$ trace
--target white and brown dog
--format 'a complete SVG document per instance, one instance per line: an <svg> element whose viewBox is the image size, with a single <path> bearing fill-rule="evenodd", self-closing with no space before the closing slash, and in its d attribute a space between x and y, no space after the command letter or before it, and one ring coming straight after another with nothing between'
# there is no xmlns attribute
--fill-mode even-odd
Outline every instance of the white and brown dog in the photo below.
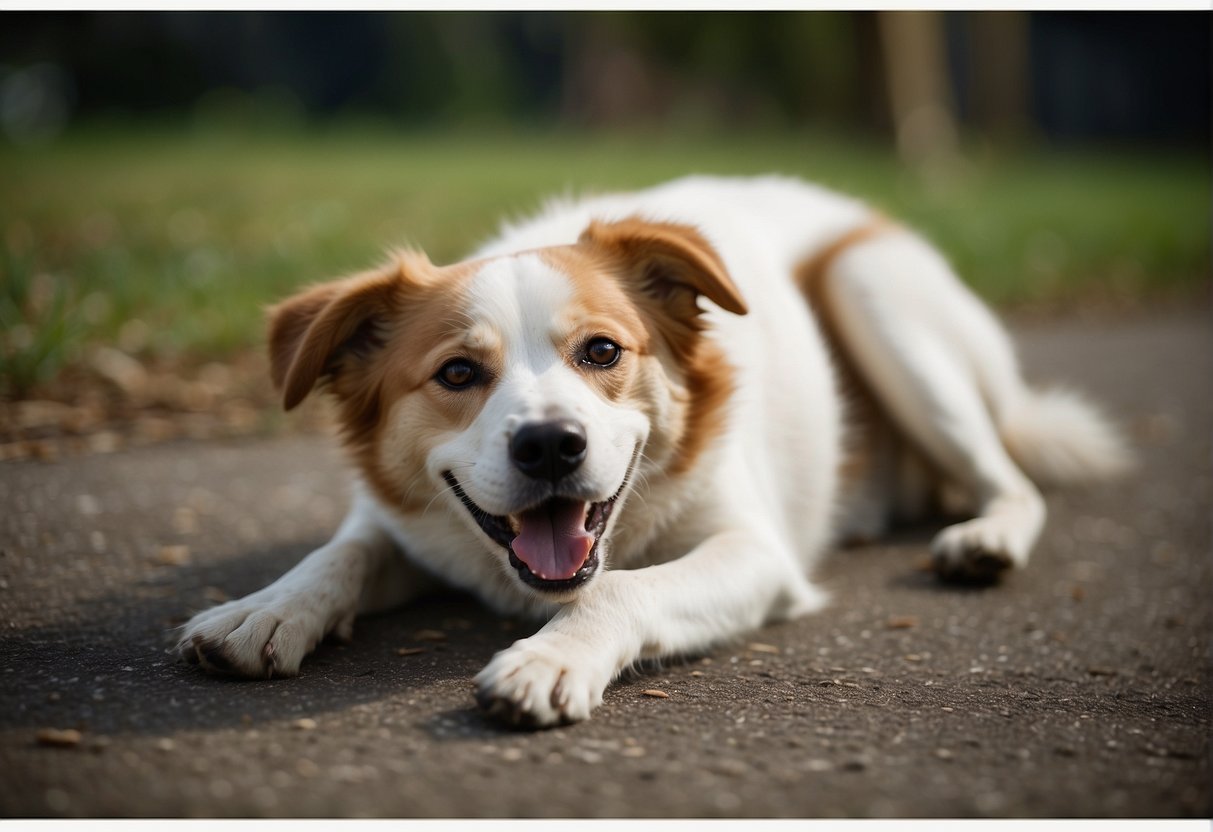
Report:
<svg viewBox="0 0 1213 832"><path fill-rule="evenodd" d="M272 372L290 410L321 385L333 398L358 477L351 510L334 537L268 588L198 614L184 626L179 650L206 668L253 677L290 676L326 634L349 638L355 615L402 605L440 582L471 590L500 611L548 618L544 628L497 654L476 678L480 704L515 721L544 726L586 719L615 675L639 660L699 651L768 623L821 609L826 598L808 577L813 564L835 541L878 536L892 520L923 516L946 489L965 498L973 519L942 529L932 546L938 572L944 579L987 580L1027 562L1046 515L1037 484L1110 475L1124 466L1127 452L1113 429L1077 396L1026 387L1006 333L930 245L858 202L789 178L720 179L695 176L641 192L554 203L534 219L511 227L465 262L438 268L417 252L400 253L380 269L312 288L271 310Z"/></svg>

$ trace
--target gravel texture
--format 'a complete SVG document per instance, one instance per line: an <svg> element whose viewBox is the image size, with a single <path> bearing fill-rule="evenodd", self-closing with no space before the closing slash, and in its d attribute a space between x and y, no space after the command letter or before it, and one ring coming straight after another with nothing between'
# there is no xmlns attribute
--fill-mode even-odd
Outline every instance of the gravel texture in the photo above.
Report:
<svg viewBox="0 0 1213 832"><path fill-rule="evenodd" d="M944 588L922 568L932 527L906 530L888 542L832 554L818 574L835 599L825 614L759 631L711 654L632 675L608 689L605 704L587 724L538 733L512 732L485 721L474 708L470 679L490 657L533 626L496 618L461 595L437 599L405 611L359 621L352 646L322 646L297 679L246 683L207 676L167 655L171 628L193 610L261 588L326 538L342 517L346 482L339 456L323 438L186 442L50 462L0 463L0 809L1 816L575 816L1210 816L1211 471L1213 423L1213 329L1203 309L1199 313L1145 312L1114 320L1037 322L1016 327L1030 378L1065 381L1092 392L1124 422L1140 448L1141 468L1123 483L1049 495L1050 523L1029 569L990 589Z"/></svg>

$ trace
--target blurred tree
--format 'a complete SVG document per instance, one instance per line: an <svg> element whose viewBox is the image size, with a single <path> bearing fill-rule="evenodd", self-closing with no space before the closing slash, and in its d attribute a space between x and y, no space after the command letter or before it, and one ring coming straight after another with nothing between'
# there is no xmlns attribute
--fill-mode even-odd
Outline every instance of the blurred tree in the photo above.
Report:
<svg viewBox="0 0 1213 832"><path fill-rule="evenodd" d="M966 94L971 106L973 123L980 130L1000 143L1013 144L1025 138L1029 131L1030 112L1029 19L1027 13L1019 11L970 13L964 16L972 62Z"/></svg>
<svg viewBox="0 0 1213 832"><path fill-rule="evenodd" d="M878 12L878 20L885 63L886 79L896 144L899 155L908 163L935 166L947 165L957 153L958 143L957 121L949 80L943 14L935 11L895 12Z"/></svg>

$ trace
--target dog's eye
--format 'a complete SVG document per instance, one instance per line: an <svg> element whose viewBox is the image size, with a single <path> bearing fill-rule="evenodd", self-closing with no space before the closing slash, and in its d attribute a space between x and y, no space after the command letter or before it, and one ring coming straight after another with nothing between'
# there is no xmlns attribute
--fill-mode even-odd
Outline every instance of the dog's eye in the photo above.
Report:
<svg viewBox="0 0 1213 832"><path fill-rule="evenodd" d="M452 389L461 389L469 386L477 380L478 374L475 365L464 359L453 359L442 366L435 377L443 385Z"/></svg>
<svg viewBox="0 0 1213 832"><path fill-rule="evenodd" d="M622 352L622 348L610 340L603 338L596 338L586 345L583 361L601 367L609 367L617 362Z"/></svg>

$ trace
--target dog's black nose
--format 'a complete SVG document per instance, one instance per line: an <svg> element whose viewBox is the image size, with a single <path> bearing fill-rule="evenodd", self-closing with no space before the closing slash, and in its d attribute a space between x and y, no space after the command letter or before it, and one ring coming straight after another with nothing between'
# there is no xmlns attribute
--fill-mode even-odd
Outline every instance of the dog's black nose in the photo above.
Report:
<svg viewBox="0 0 1213 832"><path fill-rule="evenodd" d="M510 443L510 455L515 466L526 475L555 482L576 470L586 458L587 440L584 428L580 423L570 420L552 420L524 425L515 433Z"/></svg>

